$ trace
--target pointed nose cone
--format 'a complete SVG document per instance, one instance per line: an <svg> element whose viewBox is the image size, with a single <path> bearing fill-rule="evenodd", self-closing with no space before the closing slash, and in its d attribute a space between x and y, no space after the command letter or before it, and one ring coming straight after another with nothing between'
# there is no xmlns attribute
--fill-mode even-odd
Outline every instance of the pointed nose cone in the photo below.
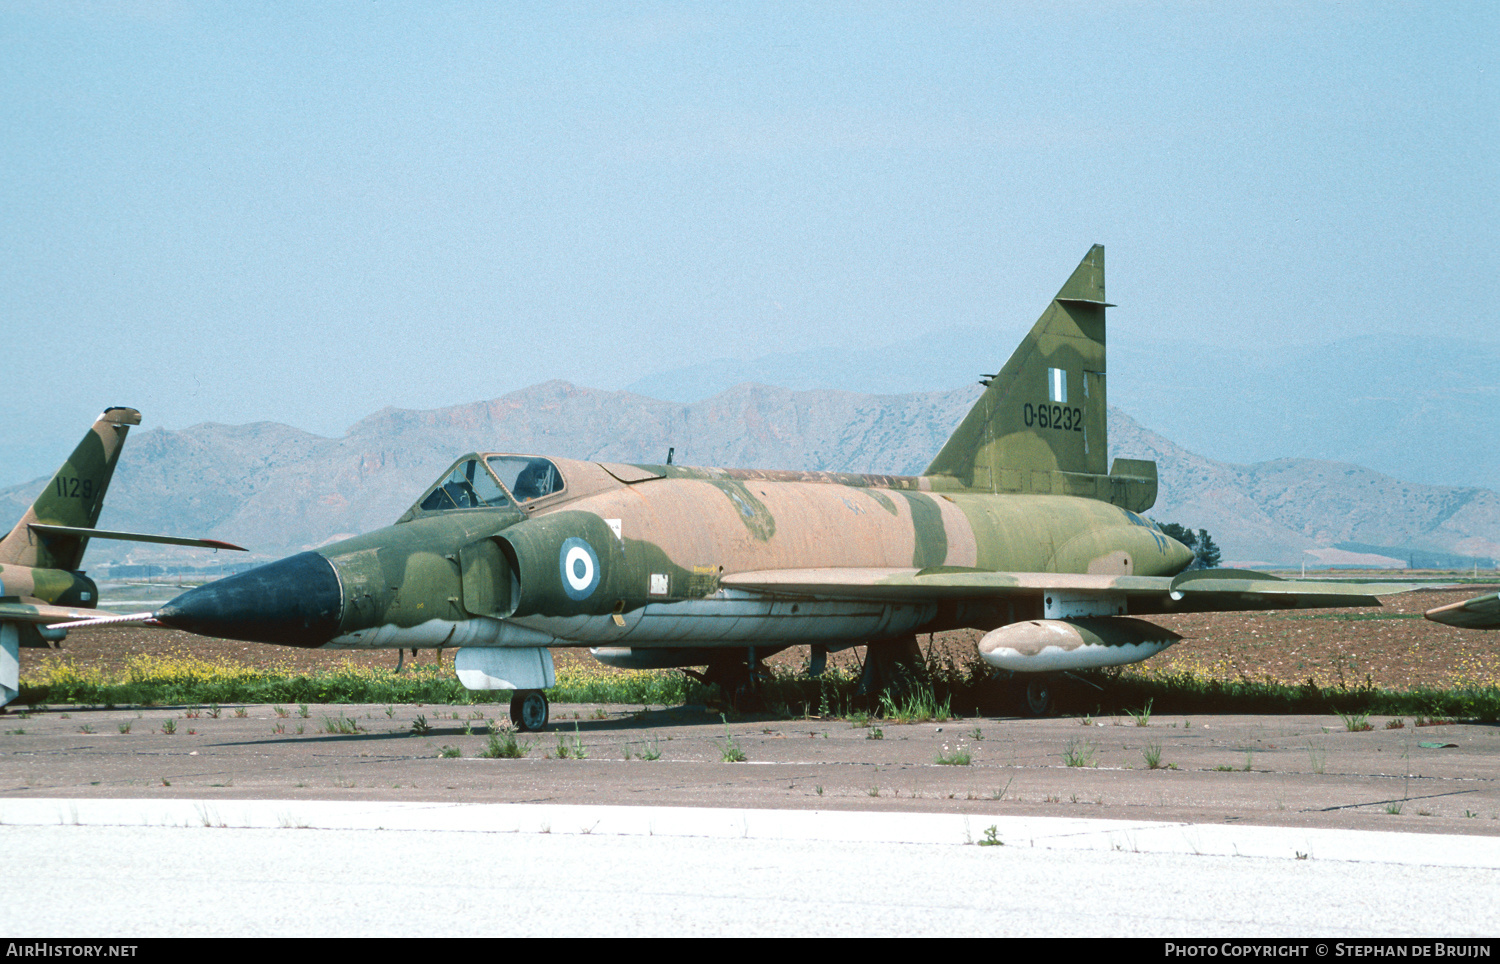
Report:
<svg viewBox="0 0 1500 964"><path fill-rule="evenodd" d="M338 634L342 610L342 594L338 578L329 560L314 552L306 552L190 590L173 599L154 615L158 623L202 635L249 641L314 647L322 645Z"/></svg>
<svg viewBox="0 0 1500 964"><path fill-rule="evenodd" d="M1194 551L1172 537L1165 537L1168 544L1168 562L1172 572L1176 573L1184 570L1193 563L1196 557Z"/></svg>

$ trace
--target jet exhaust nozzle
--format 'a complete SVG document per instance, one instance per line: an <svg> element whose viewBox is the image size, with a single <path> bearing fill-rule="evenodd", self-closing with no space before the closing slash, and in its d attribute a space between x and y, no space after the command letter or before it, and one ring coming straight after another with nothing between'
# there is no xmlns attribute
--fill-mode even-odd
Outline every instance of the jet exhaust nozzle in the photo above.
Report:
<svg viewBox="0 0 1500 964"><path fill-rule="evenodd" d="M1181 637L1170 631L1143 620L1123 616L1072 620L1030 620L999 627L980 639L978 646L980 657L991 666L1020 673L1073 671L1128 664L1149 658L1177 642Z"/></svg>
<svg viewBox="0 0 1500 964"><path fill-rule="evenodd" d="M153 615L158 624L199 634L246 641L310 647L319 647L338 634L342 612L342 590L332 563L316 552L305 552L189 590L170 601Z"/></svg>

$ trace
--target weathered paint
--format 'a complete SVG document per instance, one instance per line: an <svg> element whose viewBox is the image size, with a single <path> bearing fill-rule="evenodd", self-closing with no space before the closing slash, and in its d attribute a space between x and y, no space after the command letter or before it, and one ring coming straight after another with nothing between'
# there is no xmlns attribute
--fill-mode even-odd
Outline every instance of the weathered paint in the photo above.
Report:
<svg viewBox="0 0 1500 964"><path fill-rule="evenodd" d="M598 647L635 664L657 661L650 650L696 659L716 650L771 650L801 643L832 647L909 638L911 634L968 625L988 630L1021 620L1139 613L1368 604L1374 600L1356 587L1288 582L1254 573L1179 575L1193 555L1140 515L1156 499L1156 464L1138 460L1107 461L1103 249L1091 250L921 477L608 463L475 452L462 457L390 528L318 549L337 575L341 617L325 643L342 647ZM296 609L240 620L215 601L250 583L249 574L224 580L225 591L192 590L157 612L161 622L237 638L285 641L253 628L297 616ZM1159 631L1140 635L1127 623L1057 650L1072 659L1129 661L1161 641ZM1011 635L1004 649L1022 652Z"/></svg>
<svg viewBox="0 0 1500 964"><path fill-rule="evenodd" d="M115 406L104 411L9 533L0 539L0 707L18 695L18 647L60 642L66 635L66 626L53 626L88 618L90 614L73 608L91 609L98 605L98 588L79 568L90 537L241 549L227 543L94 529L128 429L142 420L139 411Z"/></svg>
<svg viewBox="0 0 1500 964"><path fill-rule="evenodd" d="M141 414L134 409L115 407L104 411L38 497L8 534L0 542L0 564L66 570L78 569L88 540L75 535L48 537L36 534L29 527L36 523L73 527L92 528L97 520L129 427L140 424Z"/></svg>
<svg viewBox="0 0 1500 964"><path fill-rule="evenodd" d="M1500 629L1500 593L1492 593L1465 601L1431 609L1425 613L1425 618L1438 622L1462 628L1485 629Z"/></svg>
<svg viewBox="0 0 1500 964"><path fill-rule="evenodd" d="M1182 639L1176 634L1139 619L1108 618L1080 620L1027 620L998 628L983 636L978 645L979 654L986 663L999 669L1021 673L1076 671L1138 662L1157 654Z"/></svg>

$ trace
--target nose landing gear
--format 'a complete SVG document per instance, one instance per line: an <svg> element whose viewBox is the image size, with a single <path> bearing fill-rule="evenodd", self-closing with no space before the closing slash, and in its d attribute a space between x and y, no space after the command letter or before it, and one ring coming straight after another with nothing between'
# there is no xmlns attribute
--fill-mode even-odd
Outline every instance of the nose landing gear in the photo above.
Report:
<svg viewBox="0 0 1500 964"><path fill-rule="evenodd" d="M538 731L544 729L548 723L550 710L548 699L542 690L517 690L512 697L510 705L510 718L516 729L522 732Z"/></svg>

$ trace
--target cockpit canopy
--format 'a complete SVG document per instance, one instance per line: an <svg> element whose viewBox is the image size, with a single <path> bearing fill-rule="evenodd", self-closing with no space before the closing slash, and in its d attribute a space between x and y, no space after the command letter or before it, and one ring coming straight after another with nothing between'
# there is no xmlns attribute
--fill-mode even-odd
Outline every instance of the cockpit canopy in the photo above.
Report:
<svg viewBox="0 0 1500 964"><path fill-rule="evenodd" d="M559 492L564 488L564 483L555 464L548 459L537 457L502 455L490 455L485 460L491 470L517 501L523 503Z"/></svg>
<svg viewBox="0 0 1500 964"><path fill-rule="evenodd" d="M563 490L565 484L555 464L546 458L508 455L492 455L483 457L475 456L461 461L436 485L427 493L418 506L422 511L431 512L478 508L506 508L530 502Z"/></svg>

